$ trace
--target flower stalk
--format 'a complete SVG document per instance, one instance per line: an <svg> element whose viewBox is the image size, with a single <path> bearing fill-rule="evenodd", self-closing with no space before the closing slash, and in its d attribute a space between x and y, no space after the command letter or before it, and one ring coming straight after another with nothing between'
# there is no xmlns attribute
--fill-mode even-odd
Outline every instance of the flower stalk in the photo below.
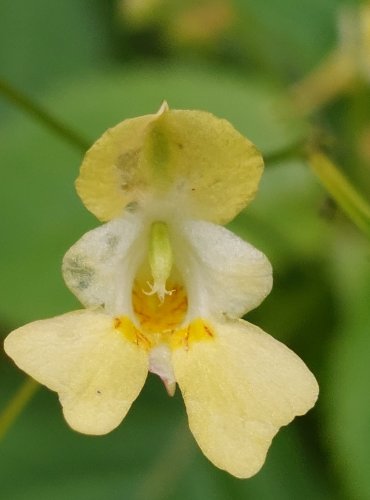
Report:
<svg viewBox="0 0 370 500"><path fill-rule="evenodd" d="M89 146L89 142L76 131L59 120L45 109L27 96L8 82L3 79L0 79L0 93L9 101L27 114L37 119L40 123L70 144L74 147L83 152L87 150Z"/></svg>
<svg viewBox="0 0 370 500"><path fill-rule="evenodd" d="M23 383L5 407L0 414L0 440L4 438L7 432L12 425L21 413L37 391L40 386L36 381L29 377L27 377Z"/></svg>
<svg viewBox="0 0 370 500"><path fill-rule="evenodd" d="M338 204L344 212L364 234L370 237L370 205L341 172L334 162L328 158L325 154L316 151L309 154L307 159L312 171L326 190Z"/></svg>

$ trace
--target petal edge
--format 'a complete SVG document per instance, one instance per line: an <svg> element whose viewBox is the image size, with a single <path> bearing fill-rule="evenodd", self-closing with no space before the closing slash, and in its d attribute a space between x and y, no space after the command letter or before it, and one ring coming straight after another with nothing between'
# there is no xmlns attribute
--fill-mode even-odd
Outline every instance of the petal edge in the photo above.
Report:
<svg viewBox="0 0 370 500"><path fill-rule="evenodd" d="M148 358L146 352L127 340L118 332L114 330L112 318L102 313L81 310L69 313L53 318L34 322L19 328L11 333L5 340L4 347L6 352L21 369L52 390L58 392L66 420L72 428L82 433L99 435L109 432L119 425L141 390L148 372Z"/></svg>
<svg viewBox="0 0 370 500"><path fill-rule="evenodd" d="M273 438L281 426L286 425L296 416L306 413L315 403L318 393L318 386L314 377L300 358L286 347L255 326L241 320L222 324L212 324L217 335L213 343L193 343L188 350L178 349L173 352L173 362L176 379L183 395L189 419L189 426L204 454L218 467L240 478L247 478L257 473L264 463L267 452Z"/></svg>

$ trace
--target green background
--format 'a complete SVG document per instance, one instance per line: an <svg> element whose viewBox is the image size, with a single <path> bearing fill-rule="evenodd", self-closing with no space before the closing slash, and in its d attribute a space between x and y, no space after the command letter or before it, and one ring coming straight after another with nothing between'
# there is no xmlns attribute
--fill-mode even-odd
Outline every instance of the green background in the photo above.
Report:
<svg viewBox="0 0 370 500"><path fill-rule="evenodd" d="M230 224L230 228L263 251L273 263L275 284L271 295L247 318L287 344L301 356L316 375L321 387L320 401L311 412L278 433L261 472L250 480L238 480L212 466L202 455L189 432L180 395L168 398L159 380L152 375L120 428L105 437L85 437L70 430L63 420L56 395L41 388L0 443L0 497L7 500L194 499L310 499L370 499L370 360L370 261L369 242L332 202L304 161L292 158L268 164L256 200ZM35 1L3 0L0 4L0 75L91 143L106 129L125 118L155 112L165 98L173 108L205 109L231 121L237 129L250 138L267 157L301 142L311 130L327 139L333 156L364 194L370 194L370 160L359 153L358 136L370 137L369 91L366 82L358 83L308 120L298 116L290 96L290 87L315 67L336 44L339 9L346 3L335 0L238 0L226 2L234 16L224 29L205 39L180 39L174 35L173 23L202 2L212 11L219 2L159 1L157 8L139 20L123 15L121 2L91 0ZM32 320L49 317L80 307L63 283L59 266L64 253L81 235L99 223L80 203L73 185L84 152L0 96L0 332L4 337L10 330ZM25 378L4 354L0 352L0 411Z"/></svg>

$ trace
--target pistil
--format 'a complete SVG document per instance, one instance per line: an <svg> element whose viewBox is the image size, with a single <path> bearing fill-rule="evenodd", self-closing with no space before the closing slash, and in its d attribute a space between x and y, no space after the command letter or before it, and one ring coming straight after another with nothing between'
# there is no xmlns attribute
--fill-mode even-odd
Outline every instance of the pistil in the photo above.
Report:
<svg viewBox="0 0 370 500"><path fill-rule="evenodd" d="M163 303L165 296L172 294L174 290L166 290L166 283L171 273L173 262L173 255L167 223L161 221L157 221L152 223L150 230L149 245L149 262L153 283L147 282L151 289L144 294L151 295L157 294L159 300Z"/></svg>

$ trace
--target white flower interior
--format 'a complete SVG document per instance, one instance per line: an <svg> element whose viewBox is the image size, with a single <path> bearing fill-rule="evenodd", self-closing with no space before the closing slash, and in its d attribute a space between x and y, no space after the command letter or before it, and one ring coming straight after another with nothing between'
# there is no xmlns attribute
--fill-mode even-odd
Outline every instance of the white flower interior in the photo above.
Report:
<svg viewBox="0 0 370 500"><path fill-rule="evenodd" d="M226 229L212 223L183 219L173 211L169 220L167 206L164 202L165 210L151 210L149 215L140 211L127 214L85 234L66 254L63 263L63 273L67 285L87 308L100 308L113 317L128 317L152 346L150 354L150 370L160 376L171 394L174 389L175 381L168 347L171 340L171 334L185 327L197 318L214 318L221 321L225 317L236 318L258 305L270 291L272 284L270 264L264 255ZM153 220L153 216L160 217L167 214L167 220Z"/></svg>

